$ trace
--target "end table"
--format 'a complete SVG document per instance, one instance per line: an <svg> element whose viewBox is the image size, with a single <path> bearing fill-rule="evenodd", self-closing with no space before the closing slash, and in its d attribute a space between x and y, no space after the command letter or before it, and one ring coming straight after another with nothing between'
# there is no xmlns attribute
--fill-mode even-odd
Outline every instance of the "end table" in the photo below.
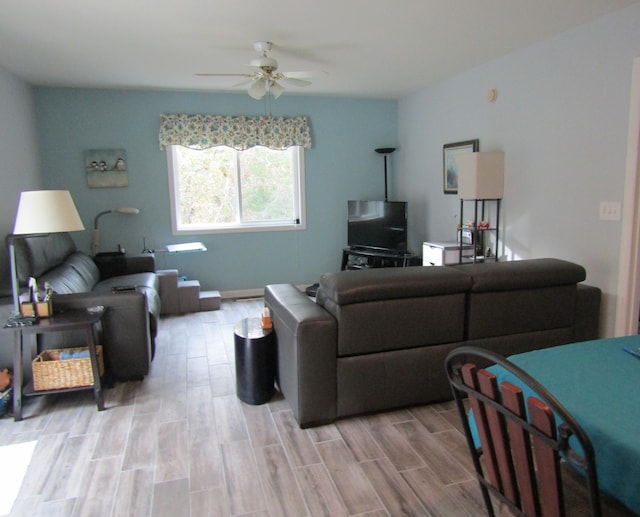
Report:
<svg viewBox="0 0 640 517"><path fill-rule="evenodd" d="M13 402L14 421L22 420L22 396L33 396L70 391L93 389L98 411L104 410L104 401L100 376L94 336L94 327L101 319L105 312L104 308L91 311L84 309L76 309L54 314L48 318L41 318L32 324L4 328L14 331L15 338L14 353ZM23 353L24 337L28 335L34 335L52 332L70 331L71 330L86 330L86 341L91 361L94 384L90 386L83 386L50 390L34 390L32 382L23 387Z"/></svg>
<svg viewBox="0 0 640 517"><path fill-rule="evenodd" d="M252 405L265 404L273 396L275 389L276 354L273 329L262 329L261 318L245 318L236 324L234 331L237 397L242 401Z"/></svg>

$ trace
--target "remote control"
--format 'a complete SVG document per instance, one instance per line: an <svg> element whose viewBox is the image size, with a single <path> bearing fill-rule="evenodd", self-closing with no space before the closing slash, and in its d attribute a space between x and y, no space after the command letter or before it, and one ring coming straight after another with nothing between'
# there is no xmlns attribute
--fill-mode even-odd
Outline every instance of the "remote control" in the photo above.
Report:
<svg viewBox="0 0 640 517"><path fill-rule="evenodd" d="M628 347L624 347L624 351L640 359L640 351L638 350L634 350Z"/></svg>

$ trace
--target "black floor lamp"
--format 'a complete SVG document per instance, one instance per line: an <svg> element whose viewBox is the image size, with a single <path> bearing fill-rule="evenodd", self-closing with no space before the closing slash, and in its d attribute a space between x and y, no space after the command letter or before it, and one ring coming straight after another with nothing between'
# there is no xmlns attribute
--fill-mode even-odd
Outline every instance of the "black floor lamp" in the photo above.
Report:
<svg viewBox="0 0 640 517"><path fill-rule="evenodd" d="M387 159L388 155L394 152L397 148L392 148L378 148L374 150L378 153L384 155L384 174L385 192L385 196L383 200L388 201L387 175Z"/></svg>

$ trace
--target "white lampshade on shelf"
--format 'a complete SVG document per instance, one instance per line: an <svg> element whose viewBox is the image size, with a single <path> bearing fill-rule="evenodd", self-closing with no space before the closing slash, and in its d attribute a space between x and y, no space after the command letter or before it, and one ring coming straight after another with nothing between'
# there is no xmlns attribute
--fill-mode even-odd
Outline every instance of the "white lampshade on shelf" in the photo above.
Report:
<svg viewBox="0 0 640 517"><path fill-rule="evenodd" d="M462 153L456 156L458 168L458 189L457 194L460 199L502 199L504 190L504 152L484 152Z"/></svg>
<svg viewBox="0 0 640 517"><path fill-rule="evenodd" d="M42 234L76 231L80 231L85 229L72 199L69 191L29 191L21 193L13 231L13 235Z"/></svg>
<svg viewBox="0 0 640 517"><path fill-rule="evenodd" d="M9 240L9 250L11 271L12 293L15 317L19 315L19 299L15 247L14 243L16 238L29 235L44 235L52 233L80 231L85 229L72 199L69 191L51 190L27 191L21 193L17 210L13 232Z"/></svg>

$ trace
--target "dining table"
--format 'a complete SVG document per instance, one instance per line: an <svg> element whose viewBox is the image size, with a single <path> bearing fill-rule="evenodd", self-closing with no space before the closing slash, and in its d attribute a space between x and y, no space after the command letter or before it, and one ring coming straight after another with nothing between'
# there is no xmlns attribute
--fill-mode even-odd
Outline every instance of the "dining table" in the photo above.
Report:
<svg viewBox="0 0 640 517"><path fill-rule="evenodd" d="M594 447L599 488L618 500L635 513L640 513L640 335L601 339L551 347L507 357L510 361L524 370L546 388L573 416L588 435ZM518 384L517 380L499 366L493 366L487 369L495 373L499 384L506 380ZM523 387L524 395L528 396L526 387Z"/></svg>

